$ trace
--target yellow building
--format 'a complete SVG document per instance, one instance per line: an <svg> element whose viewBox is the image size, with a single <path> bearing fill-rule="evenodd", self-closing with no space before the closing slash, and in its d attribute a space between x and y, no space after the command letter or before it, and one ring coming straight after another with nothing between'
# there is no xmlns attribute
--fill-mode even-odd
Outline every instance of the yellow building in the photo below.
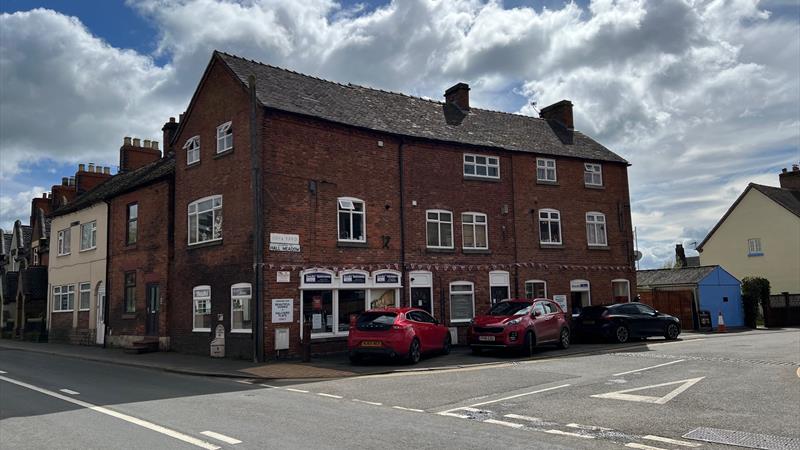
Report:
<svg viewBox="0 0 800 450"><path fill-rule="evenodd" d="M781 188L750 183L743 192L697 248L700 253L701 265L721 265L739 280L749 276L759 276L770 280L772 295L783 293L800 294L800 168L795 164L790 172L785 169L779 176Z"/></svg>

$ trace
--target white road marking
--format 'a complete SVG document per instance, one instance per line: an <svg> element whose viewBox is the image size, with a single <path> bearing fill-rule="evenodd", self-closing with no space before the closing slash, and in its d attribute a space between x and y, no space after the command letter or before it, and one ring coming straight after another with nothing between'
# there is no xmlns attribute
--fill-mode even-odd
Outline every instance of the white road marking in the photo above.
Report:
<svg viewBox="0 0 800 450"><path fill-rule="evenodd" d="M700 447L701 444L678 440L652 435L647 435L642 437L644 438L642 439L657 441L666 443L680 446L693 447Z"/></svg>
<svg viewBox="0 0 800 450"><path fill-rule="evenodd" d="M525 426L522 424L515 423L499 420L491 419L487 419L482 422L487 423L494 424L512 428L516 428L517 429L522 428Z"/></svg>
<svg viewBox="0 0 800 450"><path fill-rule="evenodd" d="M204 431L199 434L201 434L216 439L220 441L228 444L235 445L241 443L242 441L222 434L211 431Z"/></svg>
<svg viewBox="0 0 800 450"><path fill-rule="evenodd" d="M69 397L55 392L6 377L0 376L0 380L4 381L38 392L102 414L108 415L159 433L185 442L207 450L218 450L220 447L168 428L125 414L103 407Z"/></svg>
<svg viewBox="0 0 800 450"><path fill-rule="evenodd" d="M298 393L309 393L309 391L308 390L304 390L292 388L285 388L285 390Z"/></svg>
<svg viewBox="0 0 800 450"><path fill-rule="evenodd" d="M601 394L591 395L591 397L595 398L612 399L639 402L657 404L664 404L666 403L698 382L706 377L700 377L689 379L681 380L653 385ZM666 386L675 385L677 383L682 385L662 397L658 397L629 394L631 392Z"/></svg>
<svg viewBox="0 0 800 450"><path fill-rule="evenodd" d="M360 403L368 404L376 406L382 406L382 403L378 402L374 402L357 399L353 399L352 401Z"/></svg>
<svg viewBox="0 0 800 450"><path fill-rule="evenodd" d="M640 372L661 367L670 365L685 361L684 359L679 359L681 360L677 360L661 364L640 369L619 373L613 374L614 377Z"/></svg>
<svg viewBox="0 0 800 450"><path fill-rule="evenodd" d="M0 370L0 374L7 374L7 372L5 371ZM799 368L799 370L800 370L800 369ZM800 373L800 372L799 371L799 373ZM800 376L800 375L799 374L799 376Z"/></svg>
<svg viewBox="0 0 800 450"><path fill-rule="evenodd" d="M424 410L420 409L411 408L399 406L392 406L392 408L400 410L415 412L424 412Z"/></svg>
<svg viewBox="0 0 800 450"><path fill-rule="evenodd" d="M266 384L260 384L260 386L272 389L276 389L280 387Z"/></svg>
<svg viewBox="0 0 800 450"><path fill-rule="evenodd" d="M694 338L692 339L679 340L677 341L663 342L647 343L648 347L651 346L655 346L672 345L676 344L689 343L706 340L706 338Z"/></svg>
<svg viewBox="0 0 800 450"><path fill-rule="evenodd" d="M461 408L456 408L449 410L444 411L437 413L438 415L455 417L464 419L468 419L469 417L468 415L458 414L453 411L467 411L480 414L481 410L473 408L467 407L459 407Z"/></svg>
<svg viewBox="0 0 800 450"><path fill-rule="evenodd" d="M580 429L588 431L614 431L612 430L614 429L597 426L589 425L583 425L575 423L570 423L565 426L572 428Z"/></svg>
<svg viewBox="0 0 800 450"><path fill-rule="evenodd" d="M628 443L624 445L630 448L634 448L642 450L668 450L663 448L651 446L643 444L633 443Z"/></svg>
<svg viewBox="0 0 800 450"><path fill-rule="evenodd" d="M488 401L470 405L470 407L474 407L481 406L488 404L500 402L529 395L540 393L557 389L564 388L570 386L570 384L565 384L563 385L557 386L538 390L534 391L510 396L495 400Z"/></svg>
<svg viewBox="0 0 800 450"><path fill-rule="evenodd" d="M543 421L539 418L529 416L513 414L506 414L504 417L531 422L541 422Z"/></svg>
<svg viewBox="0 0 800 450"><path fill-rule="evenodd" d="M586 435L577 433L567 432L559 430L553 429L549 429L551 430L544 430L544 432L551 434L553 434L569 436L580 438L589 439L595 439L595 437L590 435Z"/></svg>
<svg viewBox="0 0 800 450"><path fill-rule="evenodd" d="M250 380L236 380L237 383L252 385L254 383Z"/></svg>
<svg viewBox="0 0 800 450"><path fill-rule="evenodd" d="M73 395L77 395L81 394L79 392L68 389L60 389L59 391L68 394Z"/></svg>
<svg viewBox="0 0 800 450"><path fill-rule="evenodd" d="M338 395L323 393L317 393L317 395L325 397L333 398L338 399L342 399L343 397Z"/></svg>

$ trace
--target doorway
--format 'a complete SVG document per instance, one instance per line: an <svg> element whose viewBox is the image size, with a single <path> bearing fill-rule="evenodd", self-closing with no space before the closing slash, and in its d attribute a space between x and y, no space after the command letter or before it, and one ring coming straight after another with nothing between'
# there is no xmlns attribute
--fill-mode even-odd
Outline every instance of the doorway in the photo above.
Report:
<svg viewBox="0 0 800 450"><path fill-rule="evenodd" d="M146 298L146 336L158 336L159 332L158 315L159 309L160 292L159 284L148 284L146 288L147 293Z"/></svg>
<svg viewBox="0 0 800 450"><path fill-rule="evenodd" d="M571 307L572 315L578 315L584 307L591 305L590 284L587 280L573 280L570 282L571 294Z"/></svg>
<svg viewBox="0 0 800 450"><path fill-rule="evenodd" d="M105 329L105 320L104 316L105 310L105 291L103 281L98 284L96 295L95 297L96 301L96 344L100 345L104 345Z"/></svg>

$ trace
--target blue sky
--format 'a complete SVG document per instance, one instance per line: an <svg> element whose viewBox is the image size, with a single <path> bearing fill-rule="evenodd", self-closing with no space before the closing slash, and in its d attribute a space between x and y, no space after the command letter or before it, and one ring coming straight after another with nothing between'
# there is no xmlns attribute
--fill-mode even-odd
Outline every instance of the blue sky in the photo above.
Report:
<svg viewBox="0 0 800 450"><path fill-rule="evenodd" d="M470 83L473 106L534 115L531 102L544 105L566 98L574 102L576 127L629 160L633 220L638 229L644 267L659 267L672 257L675 243L699 242L749 182L776 185L779 169L800 161L800 10L796 0L714 0L690 2L681 0L507 1L457 0L352 1L229 0L45 1L0 0L0 228L29 216L30 199L74 172L79 162L116 166L123 135L160 140L161 124L183 111L214 48L317 76L439 99L445 88L461 80Z"/></svg>

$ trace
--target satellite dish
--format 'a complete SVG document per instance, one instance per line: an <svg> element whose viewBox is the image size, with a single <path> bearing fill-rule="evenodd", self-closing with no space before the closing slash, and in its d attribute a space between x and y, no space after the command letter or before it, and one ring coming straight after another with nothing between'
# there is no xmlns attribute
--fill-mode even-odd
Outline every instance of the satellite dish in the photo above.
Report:
<svg viewBox="0 0 800 450"><path fill-rule="evenodd" d="M643 255L641 251L636 250L634 253L635 257L635 261L639 261L642 259Z"/></svg>

